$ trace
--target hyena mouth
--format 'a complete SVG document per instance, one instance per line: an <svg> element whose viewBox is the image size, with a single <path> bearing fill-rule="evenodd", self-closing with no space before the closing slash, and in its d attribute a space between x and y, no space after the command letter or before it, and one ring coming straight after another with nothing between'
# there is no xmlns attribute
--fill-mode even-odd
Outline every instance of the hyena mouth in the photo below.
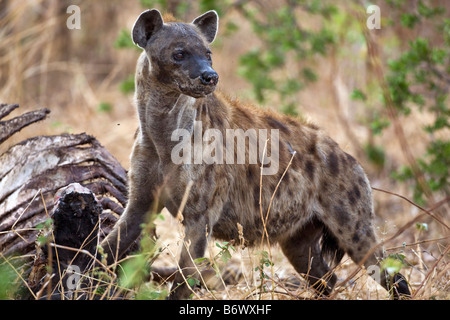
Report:
<svg viewBox="0 0 450 320"><path fill-rule="evenodd" d="M179 84L178 83L178 87L180 91L184 94L191 96L195 98L203 97L214 92L214 91L216 87L215 85L203 85L187 86L185 87Z"/></svg>

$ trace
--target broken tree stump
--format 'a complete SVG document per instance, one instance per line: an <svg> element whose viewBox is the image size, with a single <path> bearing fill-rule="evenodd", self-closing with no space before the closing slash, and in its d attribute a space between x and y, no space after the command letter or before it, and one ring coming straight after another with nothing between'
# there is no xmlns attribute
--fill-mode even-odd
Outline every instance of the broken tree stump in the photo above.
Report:
<svg viewBox="0 0 450 320"><path fill-rule="evenodd" d="M77 298L83 298L83 291L79 290L81 285L87 285L88 281L81 281L83 275L87 273L93 267L97 253L100 218L102 207L93 192L77 183L73 183L57 191L54 199L55 205L50 217L52 221L42 231L36 241L36 253L33 265L28 280L28 285L35 293L37 298L72 299L75 291Z"/></svg>

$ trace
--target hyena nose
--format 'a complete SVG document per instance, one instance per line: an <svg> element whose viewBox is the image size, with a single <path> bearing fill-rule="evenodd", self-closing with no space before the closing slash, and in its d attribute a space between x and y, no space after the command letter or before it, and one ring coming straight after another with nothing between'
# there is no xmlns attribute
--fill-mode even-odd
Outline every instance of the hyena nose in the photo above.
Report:
<svg viewBox="0 0 450 320"><path fill-rule="evenodd" d="M213 70L211 71L206 71L201 74L200 78L201 82L205 85L216 85L218 82L218 78L219 78L218 74L214 71Z"/></svg>

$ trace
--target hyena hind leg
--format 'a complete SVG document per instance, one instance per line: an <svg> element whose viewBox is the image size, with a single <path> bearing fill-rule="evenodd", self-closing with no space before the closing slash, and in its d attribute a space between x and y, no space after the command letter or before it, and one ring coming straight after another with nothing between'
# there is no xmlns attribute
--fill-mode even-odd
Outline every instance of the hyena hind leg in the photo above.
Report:
<svg viewBox="0 0 450 320"><path fill-rule="evenodd" d="M336 238L338 245L344 252L348 254L355 263L359 264L374 247L378 245L378 241L376 235L371 219L362 219L353 224L349 223L347 224L331 223L327 226ZM374 274L373 279L375 280L397 299L401 297L407 297L411 295L407 282L404 276L398 273L391 278L385 271L381 271L379 263L383 258L383 252L381 248L377 248L363 263L366 270L377 270ZM348 221L351 221L349 216Z"/></svg>
<svg viewBox="0 0 450 320"><path fill-rule="evenodd" d="M318 221L314 220L309 223L289 237L280 242L280 245L284 254L288 259L298 273L302 275L313 289L317 292L319 296L328 296L332 291L337 279L336 275L330 271L330 268L324 259L320 244L320 240L323 234L323 225Z"/></svg>

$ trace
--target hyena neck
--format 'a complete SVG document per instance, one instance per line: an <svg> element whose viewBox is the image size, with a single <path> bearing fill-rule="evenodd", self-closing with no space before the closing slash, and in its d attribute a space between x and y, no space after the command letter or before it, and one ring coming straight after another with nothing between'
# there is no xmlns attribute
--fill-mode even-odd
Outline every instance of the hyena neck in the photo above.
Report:
<svg viewBox="0 0 450 320"><path fill-rule="evenodd" d="M161 85L155 77L151 75L151 68L146 57L141 56L138 62L135 83L136 83L135 100L137 108L140 125L140 131L144 139L148 139L152 141L161 159L165 158L170 155L171 146L175 144L171 139L172 133L178 129L185 129L191 132L193 131L193 126L197 113L195 107L197 99L189 96L174 92Z"/></svg>

